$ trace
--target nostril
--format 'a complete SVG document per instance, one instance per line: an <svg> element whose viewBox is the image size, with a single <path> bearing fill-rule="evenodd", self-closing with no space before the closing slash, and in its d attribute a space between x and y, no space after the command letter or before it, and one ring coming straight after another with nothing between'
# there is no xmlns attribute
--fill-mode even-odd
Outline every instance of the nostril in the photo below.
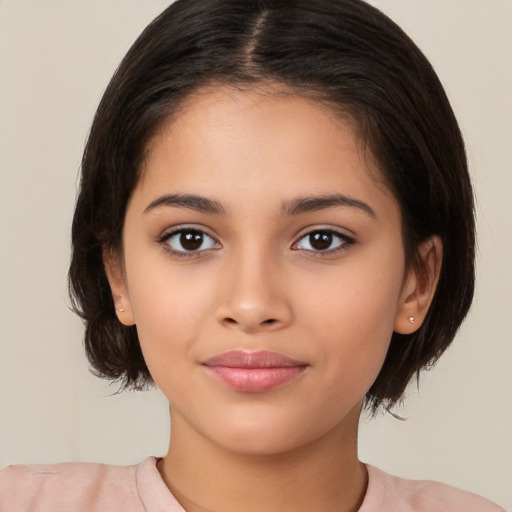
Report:
<svg viewBox="0 0 512 512"><path fill-rule="evenodd" d="M256 318L247 318L246 316L236 317L232 317L224 316L221 321L226 327L242 328L243 330L252 331L256 331L259 329L267 330L268 328L272 328L272 329L280 324L280 320L273 318L268 318L263 320Z"/></svg>

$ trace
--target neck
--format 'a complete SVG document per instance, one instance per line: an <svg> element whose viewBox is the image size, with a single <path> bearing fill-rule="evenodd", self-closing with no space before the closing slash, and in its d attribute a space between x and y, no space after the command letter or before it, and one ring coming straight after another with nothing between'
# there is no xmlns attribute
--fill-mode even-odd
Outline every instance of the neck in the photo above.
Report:
<svg viewBox="0 0 512 512"><path fill-rule="evenodd" d="M187 512L231 512L243 510L247 512L258 511L274 512L286 510L320 510L324 512L356 512L362 503L367 485L367 472L357 458L357 429L359 413L359 407L351 415L351 420L311 443L283 453L259 455L237 453L230 451L202 436L197 431L186 428L182 418L172 414L172 435L168 454L159 462L159 470L165 482L175 497Z"/></svg>

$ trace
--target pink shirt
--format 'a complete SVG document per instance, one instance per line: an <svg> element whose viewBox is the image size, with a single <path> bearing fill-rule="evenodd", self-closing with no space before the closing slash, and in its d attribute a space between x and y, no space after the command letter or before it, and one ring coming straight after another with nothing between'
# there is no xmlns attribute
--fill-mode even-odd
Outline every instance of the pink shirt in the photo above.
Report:
<svg viewBox="0 0 512 512"><path fill-rule="evenodd" d="M169 491L156 468L156 458L148 457L137 465L124 467L92 463L64 463L48 465L11 466L0 472L0 512L185 512ZM408 480L389 475L368 464L369 482L367 492L359 512L506 512L502 508L479 496L437 482Z"/></svg>

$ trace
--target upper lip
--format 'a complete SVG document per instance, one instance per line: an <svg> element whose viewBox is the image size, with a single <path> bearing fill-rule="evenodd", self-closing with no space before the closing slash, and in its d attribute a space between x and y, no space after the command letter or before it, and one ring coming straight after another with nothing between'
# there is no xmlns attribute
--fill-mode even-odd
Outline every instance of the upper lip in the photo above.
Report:
<svg viewBox="0 0 512 512"><path fill-rule="evenodd" d="M233 350L216 355L202 362L203 365L212 367L219 366L238 368L246 368L250 369L263 368L275 368L304 366L308 366L308 363L294 359L272 351L261 351L251 352L240 350Z"/></svg>

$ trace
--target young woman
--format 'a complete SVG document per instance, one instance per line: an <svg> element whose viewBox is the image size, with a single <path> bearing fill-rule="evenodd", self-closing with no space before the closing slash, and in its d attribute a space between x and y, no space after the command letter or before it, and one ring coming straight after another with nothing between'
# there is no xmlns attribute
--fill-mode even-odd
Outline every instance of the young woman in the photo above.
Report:
<svg viewBox="0 0 512 512"><path fill-rule="evenodd" d="M172 430L168 455L130 467L78 464L10 467L0 477L0 510L267 511L482 511L502 510L485 499L442 484L399 479L358 461L357 436L360 410L389 409L400 400L409 381L438 359L450 344L471 303L474 280L474 234L473 201L462 137L444 91L427 60L405 34L381 13L360 0L178 0L149 25L122 61L99 106L83 158L81 187L74 218L70 287L77 311L86 322L85 347L96 373L135 389L155 383L169 400Z"/></svg>

